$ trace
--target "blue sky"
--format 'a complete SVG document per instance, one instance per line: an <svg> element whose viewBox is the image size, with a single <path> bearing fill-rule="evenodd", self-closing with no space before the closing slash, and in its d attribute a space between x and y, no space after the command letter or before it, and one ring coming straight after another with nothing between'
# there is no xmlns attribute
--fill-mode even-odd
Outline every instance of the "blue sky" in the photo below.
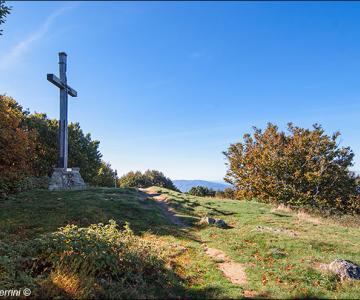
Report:
<svg viewBox="0 0 360 300"><path fill-rule="evenodd" d="M227 170L222 152L232 143L241 140L244 133L251 131L251 126L264 127L269 120L284 128L289 120L300 126L309 127L314 123L321 123L329 134L337 130L342 132L341 145L351 147L355 153L355 170L360 170L360 100L360 3L352 2L221 2L8 2L14 8L3 28L5 33L0 39L0 93L5 93L15 98L25 107L33 111L44 112L53 118L58 118L59 111L58 92L46 79L46 73L58 73L57 53L64 50L68 55L68 83L78 91L78 98L69 98L69 121L78 121L83 129L101 142L100 147L104 160L108 161L122 174L131 170L159 169L173 179L192 179L221 180Z"/></svg>

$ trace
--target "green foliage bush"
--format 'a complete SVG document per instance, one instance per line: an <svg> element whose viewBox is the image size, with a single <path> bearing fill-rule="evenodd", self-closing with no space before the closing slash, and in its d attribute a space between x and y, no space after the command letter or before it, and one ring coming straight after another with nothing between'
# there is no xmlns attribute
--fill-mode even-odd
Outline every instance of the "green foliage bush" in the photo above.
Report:
<svg viewBox="0 0 360 300"><path fill-rule="evenodd" d="M226 188L222 191L216 191L215 196L215 197L219 198L234 199L235 199L236 195L235 190L233 188L229 187L227 188Z"/></svg>
<svg viewBox="0 0 360 300"><path fill-rule="evenodd" d="M201 186L195 186L197 187L192 187L188 192L188 194L195 196L205 197L208 196L212 197L216 195L215 194L216 192L212 189L207 188L209 187Z"/></svg>
<svg viewBox="0 0 360 300"><path fill-rule="evenodd" d="M50 177L46 176L34 177L36 176L28 176L19 182L18 187L18 192L31 190L38 189L47 189L49 185L50 179Z"/></svg>
<svg viewBox="0 0 360 300"><path fill-rule="evenodd" d="M101 165L95 178L93 183L95 186L110 187L114 187L115 183L115 174L113 169L111 168L111 164L103 161L102 160Z"/></svg>
<svg viewBox="0 0 360 300"><path fill-rule="evenodd" d="M152 242L135 236L127 224L123 230L119 230L115 221L110 220L108 224L94 224L84 228L80 228L75 225L68 225L53 233L47 234L33 240L29 240L11 246L1 241L0 248L0 286L4 288L27 287L34 289L34 296L41 297L52 297L58 295L59 291L49 289L49 284L56 283L62 286L63 291L73 298L141 298L154 296L155 290L169 288L172 279L165 266L165 251ZM72 277L74 283L70 283Z"/></svg>
<svg viewBox="0 0 360 300"><path fill-rule="evenodd" d="M293 206L307 206L331 211L352 212L360 213L360 206L359 195L356 190L356 177L349 171L354 155L349 147L339 147L337 140L341 133L335 133L331 136L326 135L320 125L314 124L312 130L296 127L292 123L288 124L288 134L278 130L277 126L270 123L264 131L254 127L254 135L244 134L244 142L231 145L225 154L228 160L228 169L225 180L233 185L236 189L236 198L257 198L261 201L282 203Z"/></svg>
<svg viewBox="0 0 360 300"><path fill-rule="evenodd" d="M146 170L143 175L140 171L133 172L132 171L122 176L119 180L119 186L124 187L133 187L144 188L152 186L156 186L165 188L170 189L175 191L179 191L175 186L171 180L171 179L166 177L162 172L155 170Z"/></svg>

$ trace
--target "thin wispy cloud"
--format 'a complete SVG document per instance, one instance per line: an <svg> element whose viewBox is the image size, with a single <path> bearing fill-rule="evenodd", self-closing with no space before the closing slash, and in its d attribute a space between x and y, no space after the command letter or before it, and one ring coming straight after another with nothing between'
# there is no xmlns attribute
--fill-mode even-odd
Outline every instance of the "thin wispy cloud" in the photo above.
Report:
<svg viewBox="0 0 360 300"><path fill-rule="evenodd" d="M206 52L199 51L195 51L191 53L188 56L188 58L193 60L202 59L211 59L212 57L212 55Z"/></svg>
<svg viewBox="0 0 360 300"><path fill-rule="evenodd" d="M75 3L76 4L67 5L61 8L56 10L49 15L38 29L32 32L26 37L15 45L4 55L0 59L0 69L7 69L15 64L24 54L30 50L33 45L44 37L49 31L52 25L57 18L65 13L70 10L74 9L79 4Z"/></svg>

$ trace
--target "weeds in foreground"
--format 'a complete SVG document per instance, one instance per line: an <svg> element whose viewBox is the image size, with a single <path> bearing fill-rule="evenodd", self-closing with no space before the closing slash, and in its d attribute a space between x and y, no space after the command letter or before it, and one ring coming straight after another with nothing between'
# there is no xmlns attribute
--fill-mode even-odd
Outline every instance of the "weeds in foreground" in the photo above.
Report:
<svg viewBox="0 0 360 300"><path fill-rule="evenodd" d="M166 263L165 257L166 251L150 240L146 240L133 234L129 226L125 225L124 230L119 230L115 221L110 220L108 224L95 224L82 228L75 225L68 225L53 233L45 234L35 239L22 242L15 245L1 244L0 253L0 265L1 269L0 284L3 288L30 287L36 292L35 296L50 297L61 295L73 298L138 298L150 297L171 296L171 292L177 284L178 279L165 267ZM57 288L49 289L51 285Z"/></svg>

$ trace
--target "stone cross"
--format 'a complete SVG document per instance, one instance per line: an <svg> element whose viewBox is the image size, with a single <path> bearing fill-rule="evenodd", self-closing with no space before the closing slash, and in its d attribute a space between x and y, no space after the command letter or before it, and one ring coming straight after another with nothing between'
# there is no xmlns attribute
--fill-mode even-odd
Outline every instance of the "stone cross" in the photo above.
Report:
<svg viewBox="0 0 360 300"><path fill-rule="evenodd" d="M59 130L60 128L59 137L59 156L58 167L66 170L68 166L68 94L73 97L77 97L77 92L68 85L67 86L66 69L66 64L67 54L64 52L59 52L59 72L60 78L59 78L53 74L47 74L47 80L52 83L60 89L60 107Z"/></svg>

